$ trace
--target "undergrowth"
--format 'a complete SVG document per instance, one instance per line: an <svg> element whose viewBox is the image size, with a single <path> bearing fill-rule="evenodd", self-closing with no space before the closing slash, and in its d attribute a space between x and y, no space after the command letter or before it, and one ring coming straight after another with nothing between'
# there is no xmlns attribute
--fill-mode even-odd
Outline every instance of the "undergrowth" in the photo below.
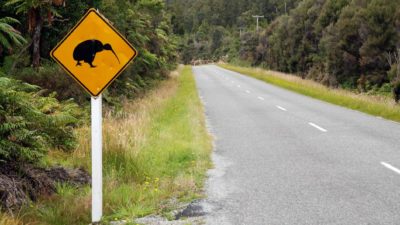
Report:
<svg viewBox="0 0 400 225"><path fill-rule="evenodd" d="M167 213L182 201L188 201L202 196L202 188L207 170L211 165L210 159L211 139L206 129L203 109L197 94L194 80L190 67L185 67L172 74L168 80L162 82L159 86L142 98L134 100L126 100L123 105L123 110L116 112L105 110L103 129L104 222L123 219L130 221L134 218L156 213L160 214ZM91 199L90 188L76 189L67 185L57 187L59 194L47 199L42 199L38 202L22 210L18 219L27 224L46 224L51 225L90 224ZM51 152L48 161L66 166L81 167L90 170L90 127L84 126L78 130L79 147L72 153L55 151Z"/></svg>

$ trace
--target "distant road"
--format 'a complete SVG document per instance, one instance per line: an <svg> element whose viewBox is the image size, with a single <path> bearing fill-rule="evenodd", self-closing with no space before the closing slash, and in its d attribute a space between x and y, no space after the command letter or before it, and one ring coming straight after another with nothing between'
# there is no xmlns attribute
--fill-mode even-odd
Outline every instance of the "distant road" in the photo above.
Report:
<svg viewBox="0 0 400 225"><path fill-rule="evenodd" d="M400 124L371 116L300 95L215 66L198 66L193 68L199 92L205 104L206 112L211 130L216 137L215 142L216 146L214 158L216 168L210 171L210 176L207 186L208 198L205 205L208 209L207 224L220 225L228 224L263 225L323 225L327 224L358 225L400 224Z"/></svg>

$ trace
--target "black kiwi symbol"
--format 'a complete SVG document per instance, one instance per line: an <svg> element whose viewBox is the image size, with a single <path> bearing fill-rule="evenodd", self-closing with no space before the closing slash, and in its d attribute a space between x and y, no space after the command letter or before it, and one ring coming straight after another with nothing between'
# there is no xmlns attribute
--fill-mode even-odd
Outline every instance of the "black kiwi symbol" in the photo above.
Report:
<svg viewBox="0 0 400 225"><path fill-rule="evenodd" d="M83 61L89 64L91 68L97 67L92 64L96 55L96 53L100 52L104 50L108 50L112 52L114 54L120 64L120 62L118 57L112 48L112 46L108 43L103 45L101 41L93 39L94 40L87 40L82 42L76 46L73 52L73 57L77 62L76 66L82 66L81 61Z"/></svg>

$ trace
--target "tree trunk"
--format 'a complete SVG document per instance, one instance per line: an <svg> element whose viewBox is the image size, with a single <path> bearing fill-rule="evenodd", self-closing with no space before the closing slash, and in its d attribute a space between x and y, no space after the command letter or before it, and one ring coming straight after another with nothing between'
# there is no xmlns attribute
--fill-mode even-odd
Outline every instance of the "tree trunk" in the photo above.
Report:
<svg viewBox="0 0 400 225"><path fill-rule="evenodd" d="M43 21L40 14L40 9L35 9L36 13L36 23L33 31L32 40L32 47L33 45L32 54L32 64L35 68L39 66L40 64L40 45L41 33L43 25Z"/></svg>

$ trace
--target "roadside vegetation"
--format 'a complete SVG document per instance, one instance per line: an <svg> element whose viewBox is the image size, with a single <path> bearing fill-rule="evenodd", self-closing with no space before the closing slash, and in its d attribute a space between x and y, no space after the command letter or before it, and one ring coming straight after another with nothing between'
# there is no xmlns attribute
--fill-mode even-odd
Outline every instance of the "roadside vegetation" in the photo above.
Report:
<svg viewBox="0 0 400 225"><path fill-rule="evenodd" d="M181 68L172 74L169 80L164 81L155 89L150 91L141 98L123 101L121 110L116 111L109 108L105 113L104 124L104 163L104 221L123 220L133 221L131 219L155 213L162 214L168 217L168 213L182 202L187 202L203 196L202 189L207 169L210 168L211 138L206 129L203 108L198 96L190 67ZM90 223L90 187L77 188L70 185L57 185L57 195L47 198L41 198L37 203L25 206L14 219L8 221L16 220L22 224L65 225ZM76 150L70 153L55 151L51 151L44 161L51 164L59 163L67 167L81 167L90 171L90 128L88 124L77 129L78 145ZM15 223L3 221L2 225Z"/></svg>
<svg viewBox="0 0 400 225"><path fill-rule="evenodd" d="M187 63L197 60L220 60L234 64L245 64L292 74L319 82L329 87L356 90L360 92L392 95L396 101L400 101L400 15L399 0L256 0L252 1L242 0L175 0L170 2L168 8L173 13L172 28L181 38L179 48L181 52L181 59ZM253 15L261 15L259 31L256 30L256 21Z"/></svg>
<svg viewBox="0 0 400 225"><path fill-rule="evenodd" d="M169 72L175 69L177 64L176 41L172 33L168 14L163 0L142 0L138 1L120 0L0 0L0 169L0 224L34 223L39 224L87 224L90 214L89 181L88 134L90 96L83 91L50 57L49 52L58 43L89 8L97 8L129 41L140 52L133 65L129 66L103 94L108 119L115 118L112 122L117 123L127 116L126 111L135 99L141 99L148 91L158 88L160 83L169 79ZM105 169L106 176L110 176L108 191L115 194L108 196L110 204L105 206L108 215L115 214L127 215L132 211L136 215L152 212L160 207L155 199L152 204L139 204L135 202L137 209L123 212L121 207L134 208L127 203L134 199L150 198L161 199L157 196L168 197L164 188L165 182L157 168L168 173L156 164L151 170L140 163L143 154L126 153L125 149L140 142L128 138L124 139L106 134L106 157L112 158ZM148 182L154 192L142 195L140 189L143 182ZM150 146L146 145L149 153L154 147L161 151L161 146ZM132 132L127 128L120 133L112 134L124 137L122 132ZM156 177L159 188L154 188ZM125 191L133 196L123 196ZM118 181L113 180L112 176L118 176ZM117 150L125 154L116 154ZM126 120L123 127L128 127ZM136 129L136 124L129 124ZM132 149L140 149L137 145ZM115 189L121 192L111 192ZM149 164L153 161L146 159ZM174 78L175 84L179 80Z"/></svg>
<svg viewBox="0 0 400 225"><path fill-rule="evenodd" d="M274 85L305 95L341 106L349 108L384 118L400 122L400 105L396 104L394 100L390 96L380 95L370 95L363 93L357 93L353 91L343 89L331 88L325 86L315 81L303 79L297 76L263 69L261 68L241 67L228 64L219 64L220 67L247 75Z"/></svg>

